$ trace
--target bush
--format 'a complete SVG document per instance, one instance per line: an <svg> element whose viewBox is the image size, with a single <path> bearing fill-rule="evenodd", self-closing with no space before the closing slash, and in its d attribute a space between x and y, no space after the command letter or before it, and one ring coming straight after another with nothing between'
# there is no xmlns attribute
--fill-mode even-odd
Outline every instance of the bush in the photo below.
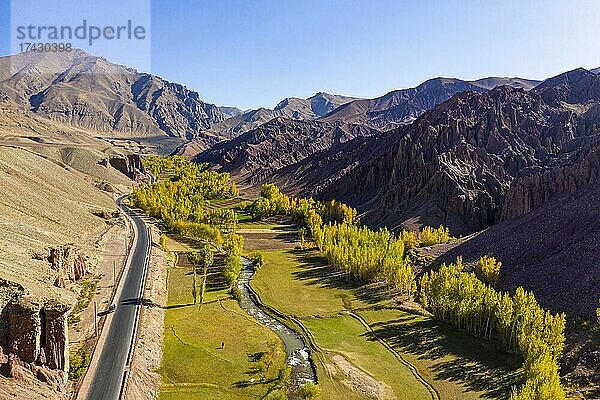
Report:
<svg viewBox="0 0 600 400"><path fill-rule="evenodd" d="M70 367L69 372L69 379L74 380L78 380L85 372L90 362L90 357L85 351L84 347L80 347L76 353L70 355L69 360Z"/></svg>
<svg viewBox="0 0 600 400"><path fill-rule="evenodd" d="M321 392L319 387L315 384L309 382L300 387L296 392L296 394L300 399L305 400L315 400L321 398Z"/></svg>
<svg viewBox="0 0 600 400"><path fill-rule="evenodd" d="M159 243L162 250L165 251L167 250L167 237L164 233L160 235L159 239Z"/></svg>
<svg viewBox="0 0 600 400"><path fill-rule="evenodd" d="M251 260L254 266L257 270L261 268L262 267L264 262L263 255L262 253L257 251L258 252L254 252L251 256Z"/></svg>
<svg viewBox="0 0 600 400"><path fill-rule="evenodd" d="M236 255L228 255L225 259L225 266L223 270L223 275L230 287L233 287L241 271L243 265L242 264L240 256Z"/></svg>
<svg viewBox="0 0 600 400"><path fill-rule="evenodd" d="M484 256L480 258L476 267L475 273L478 279L485 283L495 285L499 279L500 274L500 270L502 263L498 261L493 257Z"/></svg>

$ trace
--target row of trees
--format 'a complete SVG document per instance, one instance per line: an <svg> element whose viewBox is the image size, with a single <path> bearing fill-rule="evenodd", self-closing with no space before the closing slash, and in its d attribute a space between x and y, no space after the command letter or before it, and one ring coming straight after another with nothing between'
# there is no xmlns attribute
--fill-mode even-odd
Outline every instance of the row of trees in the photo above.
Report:
<svg viewBox="0 0 600 400"><path fill-rule="evenodd" d="M250 206L250 212L253 217L260 218L277 215L288 215L293 216L296 221L303 225L311 212L318 214L322 222L355 223L357 215L357 210L342 203L335 200L327 201L317 201L311 198L300 198L290 197L282 193L276 185L272 184L266 184L261 187L260 197Z"/></svg>
<svg viewBox="0 0 600 400"><path fill-rule="evenodd" d="M192 295L194 300L194 304L198 304L198 294L200 298L200 305L204 304L204 297L208 274L208 268L214 263L214 254L212 249L207 244L199 251L192 251L187 254L188 259L192 265L193 275ZM198 288L196 269L202 266L203 270L202 282L200 290Z"/></svg>
<svg viewBox="0 0 600 400"><path fill-rule="evenodd" d="M225 259L225 263L223 271L223 275L228 284L233 287L243 267L241 259L244 247L244 237L235 233L226 234L224 245L223 243L223 248L226 254Z"/></svg>
<svg viewBox="0 0 600 400"><path fill-rule="evenodd" d="M448 228L441 226L437 228L426 226L419 231L415 231L403 230L400 236L407 249L411 249L450 242L456 239L451 236Z"/></svg>
<svg viewBox="0 0 600 400"><path fill-rule="evenodd" d="M312 231L315 242L321 251L324 252L330 264L335 268L346 273L347 277L362 282L371 282L375 280L381 280L405 294L412 294L415 290L415 276L405 252L404 242L385 229L374 231L367 228L349 224L329 224L321 226L313 226Z"/></svg>
<svg viewBox="0 0 600 400"><path fill-rule="evenodd" d="M272 184L266 184L261 187L261 192L259 198L251 205L249 210L252 216L256 218L262 218L282 214L289 214L294 207L292 199L288 196L282 193L276 185Z"/></svg>
<svg viewBox="0 0 600 400"><path fill-rule="evenodd" d="M565 315L561 314L554 315L546 310L542 309L531 292L527 292L522 288L518 288L513 295L499 292L479 279L475 274L462 272L462 263L459 259L456 264L444 265L437 271L430 271L422 276L420 282L419 298L422 305L436 316L440 321L453 324L485 339L496 337L510 350L517 352L523 357L526 380L525 384L513 393L511 398L515 400L536 399L552 400L565 398L558 373L558 359L562 353L564 342ZM495 260L487 258L479 260L478 271L492 264L499 267Z"/></svg>
<svg viewBox="0 0 600 400"><path fill-rule="evenodd" d="M134 189L129 198L133 206L138 207L149 215L164 221L168 228L176 231L181 228L195 230L200 228L196 226L186 227L187 223L211 225L219 225L231 229L235 223L234 215L225 211L205 211L203 207L207 204L207 200L225 198L238 195L238 192L228 173L219 173L207 170L205 166L195 164L180 157L165 157L153 156L145 160L146 167L161 177L157 182L140 186Z"/></svg>
<svg viewBox="0 0 600 400"><path fill-rule="evenodd" d="M242 265L240 257L243 251L243 237L235 233L237 217L232 209L204 209L209 200L226 198L238 195L238 192L228 173L219 173L208 170L206 164L195 164L182 157L170 157L150 156L144 159L144 165L157 180L153 183L142 185L134 189L129 198L132 205L142 209L146 214L162 220L170 231L186 236L205 240L225 252L223 275L230 286L234 284L241 271ZM204 297L208 276L208 268L214 263L214 254L210 246L206 245L201 250L188 253L188 258L192 264L193 276L192 294L195 304L204 302ZM202 267L202 278L198 279L197 272ZM166 245L166 240L161 239L161 245Z"/></svg>
<svg viewBox="0 0 600 400"><path fill-rule="evenodd" d="M197 164L190 166L189 160L181 156L169 156L169 157L154 155L148 155L142 161L145 168L148 171L157 179L166 178L172 179L173 178L181 177L192 172L207 169L207 164ZM198 170L191 171L190 167L194 167Z"/></svg>

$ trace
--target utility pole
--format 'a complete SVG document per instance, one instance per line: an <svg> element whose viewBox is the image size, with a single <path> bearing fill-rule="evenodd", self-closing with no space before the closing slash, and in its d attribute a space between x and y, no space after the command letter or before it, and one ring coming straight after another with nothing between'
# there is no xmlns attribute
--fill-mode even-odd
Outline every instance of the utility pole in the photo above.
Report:
<svg viewBox="0 0 600 400"><path fill-rule="evenodd" d="M113 287L115 287L116 283L116 260L113 260Z"/></svg>
<svg viewBox="0 0 600 400"><path fill-rule="evenodd" d="M94 301L94 320L95 336L97 339L98 335L98 331L97 310L97 303L98 302Z"/></svg>

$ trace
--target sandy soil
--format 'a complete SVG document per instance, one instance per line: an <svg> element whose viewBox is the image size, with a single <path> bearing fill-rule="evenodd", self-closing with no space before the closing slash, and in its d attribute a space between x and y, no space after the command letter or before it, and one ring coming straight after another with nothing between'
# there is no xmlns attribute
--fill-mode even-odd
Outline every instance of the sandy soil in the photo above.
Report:
<svg viewBox="0 0 600 400"><path fill-rule="evenodd" d="M89 306L79 314L81 321L71 327L69 334L71 344L77 344L94 336L94 311L93 302L96 302L98 313L108 307L114 291L113 278L113 265L115 266L116 282L118 281L126 260L126 241L130 235L123 221L110 227L101 237L96 244L97 248L97 252L94 256L94 261L95 267L89 272L93 275L102 275L102 279L98 282L98 288ZM101 318L97 321L101 324Z"/></svg>
<svg viewBox="0 0 600 400"><path fill-rule="evenodd" d="M368 374L355 366L342 356L337 354L332 357L332 360L337 368L342 372L345 378L342 382L355 392L361 393L370 398L376 400L390 400L395 398L392 389L384 383L376 380Z"/></svg>

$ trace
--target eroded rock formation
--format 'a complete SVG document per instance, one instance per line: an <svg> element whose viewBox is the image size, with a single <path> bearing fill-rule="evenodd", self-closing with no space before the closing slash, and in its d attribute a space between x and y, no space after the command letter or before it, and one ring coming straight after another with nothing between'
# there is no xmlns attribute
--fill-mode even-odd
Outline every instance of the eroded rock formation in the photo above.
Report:
<svg viewBox="0 0 600 400"><path fill-rule="evenodd" d="M487 93L463 92L424 114L411 125L372 139L372 147L383 147L380 155L368 161L361 160L356 167L320 191L320 197L340 199L367 212L364 220L371 224L413 228L420 225L448 225L454 234L466 234L483 229L508 218L519 216L543 204L557 194L574 192L597 181L598 171L596 149L600 141L597 134L600 123L600 77L584 70L576 70L551 79L529 92L505 86L497 88ZM571 105L565 101L583 102Z"/></svg>
<svg viewBox="0 0 600 400"><path fill-rule="evenodd" d="M512 182L507 194L502 212L501 219L506 220L521 216L541 206L557 196L574 194L599 183L600 175L600 149L596 147L590 150L578 153L573 165L557 166L546 169L537 170Z"/></svg>
<svg viewBox="0 0 600 400"><path fill-rule="evenodd" d="M146 172L139 154L131 154L124 156L119 156L111 157L108 161L112 167L116 169L131 179L135 181L141 181L146 179Z"/></svg>
<svg viewBox="0 0 600 400"><path fill-rule="evenodd" d="M36 254L35 258L45 260L49 263L51 268L57 272L57 276L53 286L64 288L70 283L79 281L88 273L86 263L86 259L82 252L73 245L69 244L46 249L46 254Z"/></svg>
<svg viewBox="0 0 600 400"><path fill-rule="evenodd" d="M60 388L66 383L69 365L67 317L72 305L53 299L41 300L28 293L21 285L1 280L0 287L2 298L0 305L0 373L11 378L23 378L26 374L30 373L38 379Z"/></svg>

